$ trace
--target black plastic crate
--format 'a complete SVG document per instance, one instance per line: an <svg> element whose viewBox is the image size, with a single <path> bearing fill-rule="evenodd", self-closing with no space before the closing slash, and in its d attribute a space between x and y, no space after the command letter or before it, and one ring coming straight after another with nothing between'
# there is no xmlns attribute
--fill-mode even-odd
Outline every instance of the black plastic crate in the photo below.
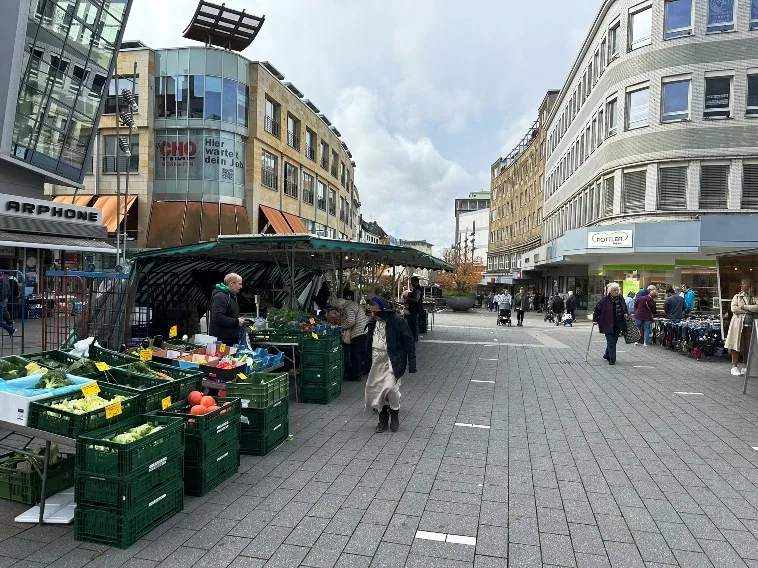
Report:
<svg viewBox="0 0 758 568"><path fill-rule="evenodd" d="M242 408L241 412L242 414L241 421L243 426L249 431L261 434L268 434L272 432L273 428L281 424L282 420L287 421L289 409L289 398L287 397L278 401L271 406L265 409L249 408Z"/></svg>
<svg viewBox="0 0 758 568"><path fill-rule="evenodd" d="M240 463L240 445L223 448L216 453L208 457L203 467L184 467L184 476L185 494L193 496L202 496L209 492L234 475L238 470Z"/></svg>
<svg viewBox="0 0 758 568"><path fill-rule="evenodd" d="M184 488L180 479L168 487L161 487L133 506L129 513L122 515L114 515L110 509L78 506L75 511L74 528L74 540L99 543L122 548L127 548L182 510L184 502Z"/></svg>
<svg viewBox="0 0 758 568"><path fill-rule="evenodd" d="M115 425L79 436L76 445L76 461L78 470L93 474L127 477L142 473L147 473L160 466L162 460L184 447L184 429L182 420L175 417L141 415L122 421ZM122 444L111 441L114 436L144 424L150 424L154 426L160 426L161 430L129 444Z"/></svg>
<svg viewBox="0 0 758 568"><path fill-rule="evenodd" d="M9 455L0 458L0 498L8 499L29 505L39 504L41 492L41 478L35 469L30 472L20 471L13 467L4 467L3 462ZM49 466L45 495L49 497L74 485L74 468L75 462L73 456L63 456L61 460ZM37 462L41 471L43 464L41 455Z"/></svg>
<svg viewBox="0 0 758 568"><path fill-rule="evenodd" d="M204 467L208 459L213 455L217 455L222 449L239 446L240 432L240 416L235 416L218 425L213 435L197 436L188 436L186 440L184 463L188 467Z"/></svg>
<svg viewBox="0 0 758 568"><path fill-rule="evenodd" d="M342 390L342 380L340 379L323 386L302 385L300 389L300 402L304 403L327 404L340 397Z"/></svg>
<svg viewBox="0 0 758 568"><path fill-rule="evenodd" d="M287 440L289 433L289 429L288 419L284 419L272 428L271 432L262 434L243 425L241 435L240 453L251 455L264 456Z"/></svg>
<svg viewBox="0 0 758 568"><path fill-rule="evenodd" d="M224 424L234 418L240 416L241 402L239 398L231 398L215 397L216 403L222 407L210 413L203 415L194 415L190 414L190 405L183 401L176 403L165 410L159 411L158 414L165 416L179 417L183 419L185 424L185 431L187 436L198 436L215 435Z"/></svg>

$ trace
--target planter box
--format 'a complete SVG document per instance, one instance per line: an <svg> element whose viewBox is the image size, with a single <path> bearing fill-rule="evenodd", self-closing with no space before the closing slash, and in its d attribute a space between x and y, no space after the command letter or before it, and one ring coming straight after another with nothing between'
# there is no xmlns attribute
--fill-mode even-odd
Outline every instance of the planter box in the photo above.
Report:
<svg viewBox="0 0 758 568"><path fill-rule="evenodd" d="M474 306L476 300L476 296L446 296L445 298L447 306L454 311L466 311Z"/></svg>

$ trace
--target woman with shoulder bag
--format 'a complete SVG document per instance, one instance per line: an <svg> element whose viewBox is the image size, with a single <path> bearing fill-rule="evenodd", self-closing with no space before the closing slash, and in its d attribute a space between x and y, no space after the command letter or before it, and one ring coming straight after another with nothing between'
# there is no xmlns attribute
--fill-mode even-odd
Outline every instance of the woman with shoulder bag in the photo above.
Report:
<svg viewBox="0 0 758 568"><path fill-rule="evenodd" d="M731 305L732 316L724 347L731 351L732 365L731 375L736 376L746 373L746 369L754 318L754 314L758 313L758 302L753 294L753 282L749 279L742 279L741 284L741 291L733 297ZM740 353L743 357L744 368L740 369L739 365Z"/></svg>
<svg viewBox="0 0 758 568"><path fill-rule="evenodd" d="M619 336L627 330L627 319L628 313L625 300L621 296L621 289L618 283L612 282L607 285L607 294L597 303L593 315L593 320L598 326L599 331L605 335L607 344L606 350L603 358L607 360L610 365L615 365L616 361L616 348Z"/></svg>

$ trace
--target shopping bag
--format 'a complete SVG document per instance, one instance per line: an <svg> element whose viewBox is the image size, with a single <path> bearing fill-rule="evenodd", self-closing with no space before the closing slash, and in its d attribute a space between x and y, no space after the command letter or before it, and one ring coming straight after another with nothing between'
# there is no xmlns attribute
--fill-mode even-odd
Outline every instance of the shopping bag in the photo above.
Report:
<svg viewBox="0 0 758 568"><path fill-rule="evenodd" d="M625 340L626 344L631 344L640 342L641 337L640 330L634 322L628 322L627 329L625 333Z"/></svg>

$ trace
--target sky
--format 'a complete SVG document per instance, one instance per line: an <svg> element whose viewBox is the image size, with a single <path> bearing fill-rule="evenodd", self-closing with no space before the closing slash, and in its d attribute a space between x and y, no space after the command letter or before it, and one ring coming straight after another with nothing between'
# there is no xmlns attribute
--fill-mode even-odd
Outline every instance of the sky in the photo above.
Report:
<svg viewBox="0 0 758 568"><path fill-rule="evenodd" d="M405 240L424 239L434 244L437 254L454 243L454 200L474 191L489 190L490 166L518 143L537 116L538 107L548 89L561 88L602 0L543 0L537 3L512 0L469 0L465 3L449 0L218 0L228 7L267 17L258 37L243 54L252 60L269 61L322 111L340 131L357 164L355 182L361 196L363 219L377 221L389 234ZM197 8L194 0L134 0L124 40L140 40L154 49L194 44L180 36Z"/></svg>

